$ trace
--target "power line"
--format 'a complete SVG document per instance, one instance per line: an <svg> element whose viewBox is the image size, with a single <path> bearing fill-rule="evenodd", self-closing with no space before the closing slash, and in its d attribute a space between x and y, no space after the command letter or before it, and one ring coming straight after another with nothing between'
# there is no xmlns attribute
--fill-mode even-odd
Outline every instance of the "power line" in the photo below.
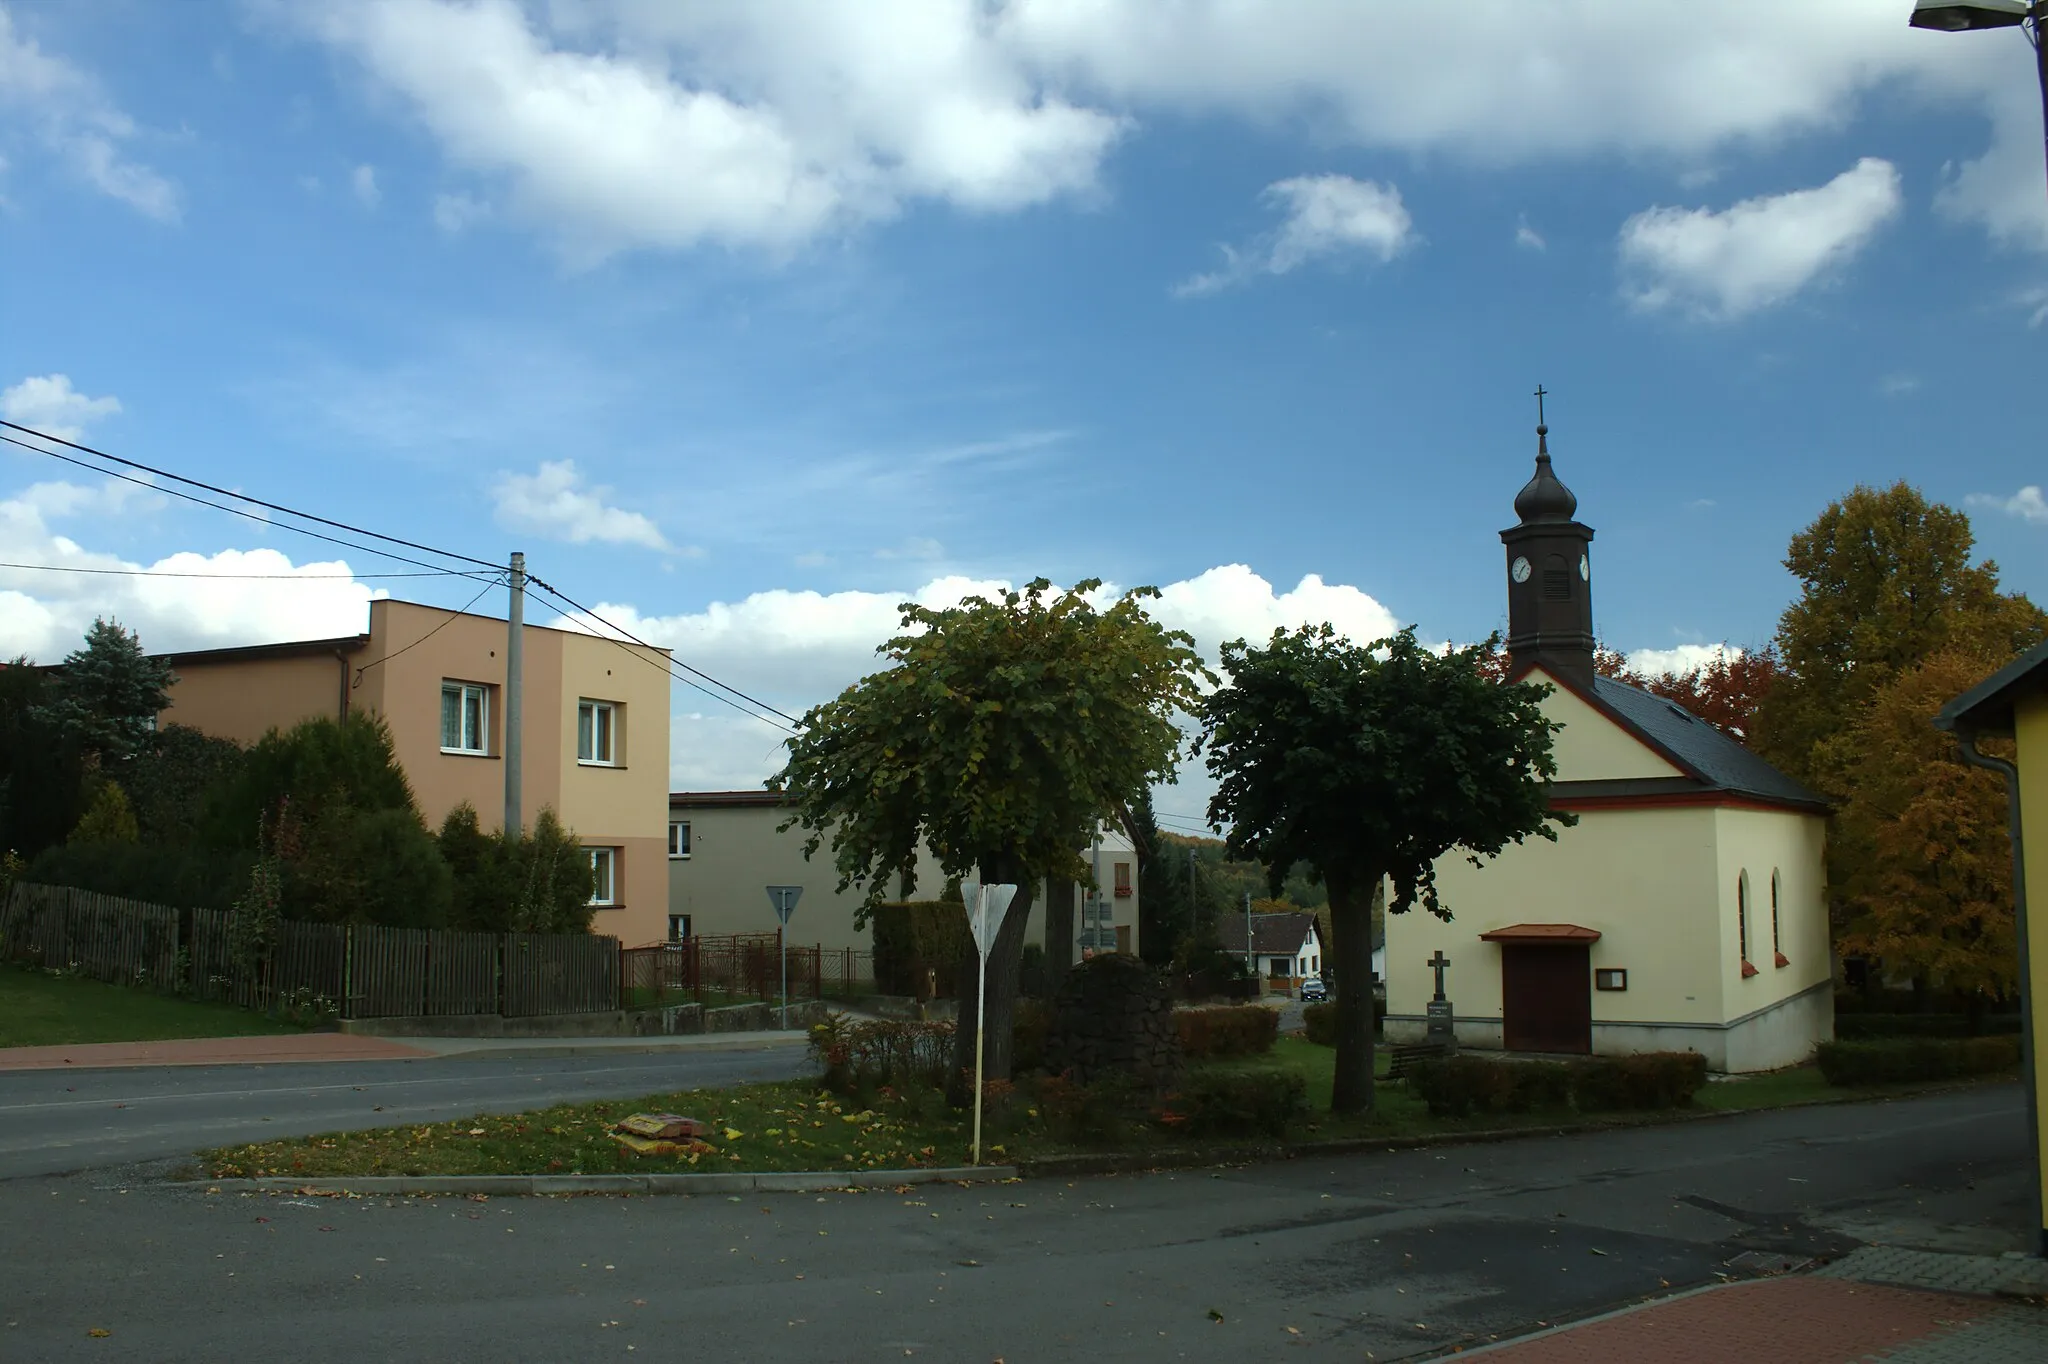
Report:
<svg viewBox="0 0 2048 1364"><path fill-rule="evenodd" d="M708 696L766 723L776 724L767 717L771 715L782 721L793 732L802 725L800 721L753 697L670 655L670 675ZM528 582L600 625L616 632L632 642L650 650L658 648L563 594L559 590L529 574ZM730 693L767 714L763 715L747 711L745 707L695 681L694 677ZM640 658L650 666L661 667L651 660L628 649L627 653ZM612 643L624 649L623 641L610 639ZM676 673L674 668L682 668L689 676ZM599 638L610 638L600 634Z"/></svg>
<svg viewBox="0 0 2048 1364"><path fill-rule="evenodd" d="M194 579L315 581L346 581L358 579L383 579L472 576L459 570L437 570L416 572L330 573L308 574L278 573L208 573L145 569L122 569L59 565L0 562L0 570L22 570L60 572L83 574Z"/></svg>
<svg viewBox="0 0 2048 1364"><path fill-rule="evenodd" d="M369 669L386 663L425 642L464 614L489 591L502 584L498 581L485 582L485 586L462 607L449 612L446 608L437 608L447 612L446 619L425 634L397 650L356 669L351 684L351 690L360 685L363 676Z"/></svg>
<svg viewBox="0 0 2048 1364"><path fill-rule="evenodd" d="M347 540L286 522L275 521L267 516L230 506L114 470L103 468L54 450L45 449L0 432L0 440L80 468L253 521L369 554L405 563L436 573L445 573L474 578L479 575L469 570L452 570L404 555ZM362 532L374 538L389 539L372 532ZM464 556L449 556L471 562ZM495 565L483 564L487 568L496 569ZM13 427L13 423L0 422Z"/></svg>
<svg viewBox="0 0 2048 1364"><path fill-rule="evenodd" d="M133 469L267 509L333 528L489 569L496 569L501 566L480 559L368 530L360 527L308 513L131 460L27 426L0 419L0 426L63 445L69 448ZM43 453L56 455L46 449Z"/></svg>

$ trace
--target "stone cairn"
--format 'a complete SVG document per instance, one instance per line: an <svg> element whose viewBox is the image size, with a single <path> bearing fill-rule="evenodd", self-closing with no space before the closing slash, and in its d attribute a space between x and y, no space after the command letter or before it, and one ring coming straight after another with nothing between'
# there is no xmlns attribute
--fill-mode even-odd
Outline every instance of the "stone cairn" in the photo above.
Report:
<svg viewBox="0 0 2048 1364"><path fill-rule="evenodd" d="M1070 968L1057 992L1045 1048L1045 1068L1052 1074L1070 1073L1077 1082L1087 1083L1109 1074L1121 1074L1143 1088L1158 1091L1177 1085L1183 1074L1183 1059L1168 982L1133 956L1109 953Z"/></svg>

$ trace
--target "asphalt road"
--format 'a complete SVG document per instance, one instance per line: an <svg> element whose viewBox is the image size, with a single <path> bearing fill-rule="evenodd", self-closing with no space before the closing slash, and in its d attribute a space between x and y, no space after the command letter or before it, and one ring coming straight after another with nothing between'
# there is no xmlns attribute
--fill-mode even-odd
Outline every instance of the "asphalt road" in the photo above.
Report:
<svg viewBox="0 0 2048 1364"><path fill-rule="evenodd" d="M1622 1132L1313 1160L1242 1169L851 1194L469 1200L308 1199L146 1186L135 1171L0 1182L0 1357L7 1360L566 1361L1196 1360L1413 1358L1744 1270L1737 1256L1839 1253L1862 1239L1993 1252L2018 1245L2026 1195L2022 1097L2010 1086L1893 1103L1804 1109Z"/></svg>
<svg viewBox="0 0 2048 1364"><path fill-rule="evenodd" d="M623 1098L677 1089L787 1078L803 1066L802 1047L515 1059L468 1056L425 1060L104 1070L0 1072L0 1179L187 1155L199 1148L294 1135L462 1117L484 1111L516 1111L568 1100Z"/></svg>

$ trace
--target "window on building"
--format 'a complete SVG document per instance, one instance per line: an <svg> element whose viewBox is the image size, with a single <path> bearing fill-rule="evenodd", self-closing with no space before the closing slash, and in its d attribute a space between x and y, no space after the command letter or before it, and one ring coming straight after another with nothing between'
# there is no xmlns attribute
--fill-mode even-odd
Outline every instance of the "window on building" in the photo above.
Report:
<svg viewBox="0 0 2048 1364"><path fill-rule="evenodd" d="M1119 861L1114 864L1114 895L1118 898L1129 898L1132 894L1131 864Z"/></svg>
<svg viewBox="0 0 2048 1364"><path fill-rule="evenodd" d="M668 856L677 859L688 859L691 854L691 827L689 822L672 820L669 825L669 833Z"/></svg>
<svg viewBox="0 0 2048 1364"><path fill-rule="evenodd" d="M1772 872L1770 889L1771 901L1771 924L1774 962L1776 966L1781 968L1790 964L1782 949L1780 914L1780 872L1775 867Z"/></svg>
<svg viewBox="0 0 2048 1364"><path fill-rule="evenodd" d="M609 847L588 848L592 873L592 891L590 904L602 907L614 906L619 903L617 896L617 850Z"/></svg>
<svg viewBox="0 0 2048 1364"><path fill-rule="evenodd" d="M1748 923L1749 882L1746 870L1739 872L1737 885L1738 915L1738 952L1741 965L1741 972L1744 977L1756 974L1756 969L1750 962Z"/></svg>
<svg viewBox="0 0 2048 1364"><path fill-rule="evenodd" d="M485 754L488 746L488 689L481 685L444 680L442 691L441 748L446 753Z"/></svg>
<svg viewBox="0 0 2048 1364"><path fill-rule="evenodd" d="M616 748L618 708L614 703L588 700L579 701L578 722L578 762L599 765L615 765L618 760Z"/></svg>
<svg viewBox="0 0 2048 1364"><path fill-rule="evenodd" d="M691 937L691 916L684 914L670 914L668 918L668 939L672 944L685 942Z"/></svg>

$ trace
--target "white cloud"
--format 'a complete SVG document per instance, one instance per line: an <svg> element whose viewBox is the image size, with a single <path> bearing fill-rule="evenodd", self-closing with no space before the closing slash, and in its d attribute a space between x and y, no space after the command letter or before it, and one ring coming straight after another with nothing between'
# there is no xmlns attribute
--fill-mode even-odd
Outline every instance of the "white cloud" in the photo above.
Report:
<svg viewBox="0 0 2048 1364"><path fill-rule="evenodd" d="M1782 302L1851 259L1900 208L1899 174L1889 162L1866 157L1824 186L1746 200L1722 211L1658 207L1633 215L1620 230L1620 253L1630 296L1646 309L1675 308L1710 317L1733 319Z"/></svg>
<svg viewBox="0 0 2048 1364"><path fill-rule="evenodd" d="M2030 329L2039 329L2048 319L2048 287L2035 287L2019 291L2014 297L2013 302L2021 308L2029 312L2028 325Z"/></svg>
<svg viewBox="0 0 2048 1364"><path fill-rule="evenodd" d="M753 0L555 0L518 6L510 0L307 0L271 10L361 64L376 95L425 127L449 162L477 175L576 254L705 243L787 248L923 200L998 212L1092 190L1107 151L1143 117L1188 115L1310 125L1325 141L1409 155L1448 156L1480 168L1564 158L1663 158L1682 174L1800 135L1841 129L1871 97L1981 109L1991 117L1989 150L1951 175L1940 205L2006 239L2048 246L2048 213L2039 201L2038 115L2025 43L1909 31L1896 7L1863 0L1722 0L1706 7L1576 0L1475 0L1455 7L1204 0L881 0L790 9Z"/></svg>
<svg viewBox="0 0 2048 1364"><path fill-rule="evenodd" d="M1672 675L1684 673L1724 658L1732 660L1742 657L1745 651L1727 644L1683 644L1667 649L1640 649L1627 652L1626 657L1630 669L1644 675Z"/></svg>
<svg viewBox="0 0 2048 1364"><path fill-rule="evenodd" d="M665 551L671 547L653 521L643 514L607 504L613 490L607 487L585 487L573 460L544 461L533 474L502 473L493 491L498 523L505 527L577 544L593 542L639 545Z"/></svg>
<svg viewBox="0 0 2048 1364"><path fill-rule="evenodd" d="M1529 224L1525 214L1518 219L1515 240L1517 246L1541 252L1547 249L1547 240Z"/></svg>
<svg viewBox="0 0 2048 1364"><path fill-rule="evenodd" d="M377 592L352 578L346 561L296 564L275 549L224 550L214 554L180 553L145 564L86 548L51 529L50 521L66 515L97 519L129 509L150 494L119 482L98 488L46 482L0 501L0 536L11 562L103 571L88 573L0 569L0 635L9 657L21 652L37 662L54 662L76 647L95 616L111 616L137 632L152 651L216 647L354 634L366 628L366 604ZM146 577L106 571L139 569L168 574L265 574L263 578Z"/></svg>
<svg viewBox="0 0 2048 1364"><path fill-rule="evenodd" d="M1904 373L1895 373L1884 377L1880 382L1880 390L1885 396L1892 397L1906 396L1918 391L1922 382L1918 376Z"/></svg>
<svg viewBox="0 0 2048 1364"><path fill-rule="evenodd" d="M104 193L159 221L175 221L180 214L177 188L151 168L124 158L119 146L137 133L133 121L109 100L95 79L73 64L44 51L34 39L18 31L8 10L0 7L0 116L27 125L42 148L77 177Z"/></svg>
<svg viewBox="0 0 2048 1364"><path fill-rule="evenodd" d="M897 545L876 550L874 557L881 560L930 560L944 557L944 547L938 540L926 537L909 537Z"/></svg>
<svg viewBox="0 0 2048 1364"><path fill-rule="evenodd" d="M1965 499L1968 505L1983 510L2004 513L2032 523L2048 523L2048 497L2044 497L2043 488L2037 484L2021 487L2012 497L1978 494L1971 494Z"/></svg>
<svg viewBox="0 0 2048 1364"><path fill-rule="evenodd" d="M487 203L463 194L441 194L436 197L433 210L433 218L437 228L450 235L458 235L476 223L489 217L492 211Z"/></svg>
<svg viewBox="0 0 2048 1364"><path fill-rule="evenodd" d="M630 247L683 247L706 243L790 248L841 225L890 216L906 201L930 197L975 210L1009 209L1092 187L1101 156L1122 129L1121 118L1072 105L1037 86L993 47L989 20L975 5L896 0L814 8L800 24L753 4L549 6L531 15L505 0L458 5L436 0L335 0L314 10L292 11L327 43L356 57L379 85L399 96L459 166L506 183L519 209L557 231L570 255L587 259Z"/></svg>
<svg viewBox="0 0 2048 1364"><path fill-rule="evenodd" d="M1226 263L1221 270L1196 275L1175 286L1173 293L1184 298L1208 295L1261 274L1282 275L1312 261L1357 253L1386 262L1416 242L1411 218L1396 187L1334 174L1290 178L1270 184L1261 196L1264 202L1285 212L1281 227L1242 248L1223 246Z"/></svg>
<svg viewBox="0 0 2048 1364"><path fill-rule="evenodd" d="M381 192L378 185L375 167L367 163L356 167L351 174L351 187L358 201L365 207L375 208L381 200Z"/></svg>
<svg viewBox="0 0 2048 1364"><path fill-rule="evenodd" d="M80 441L87 425L103 417L119 413L123 408L114 396L90 397L75 390L69 377L60 373L28 377L0 392L0 417L70 441Z"/></svg>

